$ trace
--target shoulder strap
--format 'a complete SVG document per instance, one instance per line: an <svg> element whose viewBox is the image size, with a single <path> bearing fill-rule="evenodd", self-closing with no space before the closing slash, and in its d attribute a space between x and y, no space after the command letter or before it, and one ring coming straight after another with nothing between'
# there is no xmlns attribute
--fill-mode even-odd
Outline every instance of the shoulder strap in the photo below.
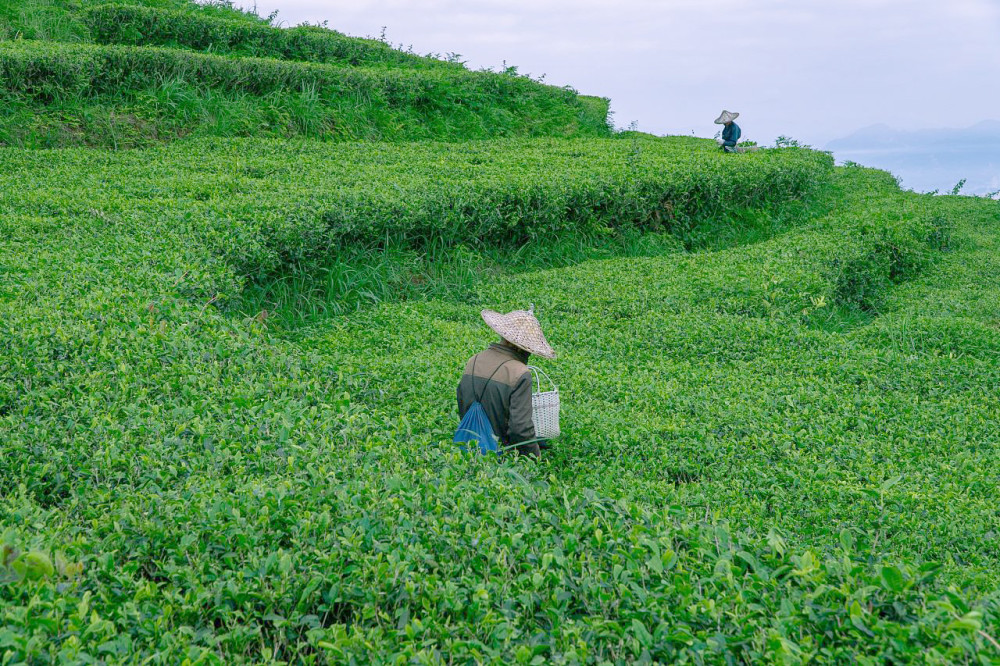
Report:
<svg viewBox="0 0 1000 666"><path fill-rule="evenodd" d="M492 380L495 375L505 364L512 361L508 360L500 364L489 377L483 387L476 399L480 403L482 398L484 394L486 389ZM474 367L473 369L473 377L475 377L474 373ZM475 368L475 360L474 362L474 366Z"/></svg>

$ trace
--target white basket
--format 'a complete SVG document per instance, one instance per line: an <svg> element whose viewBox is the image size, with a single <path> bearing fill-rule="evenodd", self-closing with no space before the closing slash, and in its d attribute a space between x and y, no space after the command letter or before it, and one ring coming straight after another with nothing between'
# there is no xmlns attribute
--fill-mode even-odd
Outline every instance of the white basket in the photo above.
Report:
<svg viewBox="0 0 1000 666"><path fill-rule="evenodd" d="M532 394L532 417L535 429L535 438L548 439L558 437L560 433L559 417L560 401L558 389L545 372L534 366L528 366L534 376L536 389ZM547 391L541 391L541 379L542 375L552 388Z"/></svg>

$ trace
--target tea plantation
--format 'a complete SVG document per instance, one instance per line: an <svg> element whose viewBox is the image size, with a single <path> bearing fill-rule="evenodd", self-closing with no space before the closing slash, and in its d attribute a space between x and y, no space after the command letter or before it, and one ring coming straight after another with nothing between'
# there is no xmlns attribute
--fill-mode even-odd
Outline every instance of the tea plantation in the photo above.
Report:
<svg viewBox="0 0 1000 666"><path fill-rule="evenodd" d="M1000 664L1000 402L1000 208L994 200L903 192L886 172L834 165L824 153L791 147L725 156L708 140L610 132L606 102L508 73L480 72L318 27L283 29L228 7L163 0L136 6L14 0L0 6L0 144L0 610L0 664L681 663ZM560 357L543 365L561 389L563 434L540 461L464 454L450 443L457 421L454 390L466 358L494 339L477 312L525 307L531 302Z"/></svg>
<svg viewBox="0 0 1000 666"><path fill-rule="evenodd" d="M316 25L282 30L261 19L221 5L202 5L186 0L160 0L147 7L110 5L92 0L6 0L0 7L0 96L0 144L24 147L98 146L117 149L149 145L186 136L304 136L329 140L467 140L509 136L609 136L608 99L578 95L573 89L544 85L509 68L500 72L467 70L452 53L445 60L402 51L381 40L353 38Z"/></svg>

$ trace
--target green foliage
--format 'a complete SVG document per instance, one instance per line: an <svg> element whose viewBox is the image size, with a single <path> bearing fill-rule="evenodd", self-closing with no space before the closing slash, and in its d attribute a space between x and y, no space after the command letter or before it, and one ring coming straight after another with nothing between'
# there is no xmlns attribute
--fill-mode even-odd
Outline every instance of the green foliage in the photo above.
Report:
<svg viewBox="0 0 1000 666"><path fill-rule="evenodd" d="M0 39L48 40L66 42L87 42L92 40L86 21L87 10L104 4L105 0L4 0L0 5ZM235 8L230 0L195 3L188 0L143 0L142 6L167 11L181 10L204 17L210 17L249 24L266 25L265 21L254 14Z"/></svg>
<svg viewBox="0 0 1000 666"><path fill-rule="evenodd" d="M420 87L450 82L487 86L490 93L508 97L531 90L553 94L568 102L576 97L565 90L535 84L521 77L510 77L474 72L424 72L372 70L249 58L234 59L167 49L119 46L74 45L20 41L4 44L1 53L6 90L48 103L55 101L107 94L123 94L164 80L181 79L207 87L261 95L277 91L296 91L307 85L343 93L360 90L383 98L378 100L389 105L419 102Z"/></svg>
<svg viewBox="0 0 1000 666"><path fill-rule="evenodd" d="M88 10L83 16L93 38L99 44L120 44L136 46L158 46L181 47L211 53L323 63L336 63L367 66L380 65L415 68L437 67L462 69L457 65L397 50L378 40L353 38L334 31L309 26L287 29L274 27L266 24L217 18L188 10L170 10L130 5L99 5Z"/></svg>
<svg viewBox="0 0 1000 666"><path fill-rule="evenodd" d="M897 207L891 218L879 215L880 211L874 207L864 212L865 218L859 226L859 242L852 253L837 257L833 263L835 287L834 303L853 306L865 311L878 311L882 299L892 284L911 278L922 270L929 262L933 252L940 249L943 222L930 214L911 209L899 217L898 211L905 208Z"/></svg>
<svg viewBox="0 0 1000 666"><path fill-rule="evenodd" d="M383 301L434 295L454 299L468 298L477 283L508 271L564 265L588 259L670 253L684 247L717 246L763 239L806 214L800 203L828 178L829 162L814 154L786 154L781 161L763 153L733 167L725 176L718 170L721 158L708 142L643 139L640 158L635 153L637 144L614 141L544 141L454 145L410 145L387 154L366 148L299 154L298 168L289 172L279 167L280 153L240 151L257 162L255 173L267 173L274 183L288 176L316 191L337 191L332 207L320 196L310 202L309 211L289 220L296 203L276 201L282 221L270 221L259 211L261 225L284 228L283 236L251 245L256 251L273 247L271 255L238 256L244 244L223 243L227 260L252 282L237 307L252 314L266 311L288 324ZM332 162L351 166L350 174L327 166Z"/></svg>
<svg viewBox="0 0 1000 666"><path fill-rule="evenodd" d="M998 627L995 478L996 405L980 397L1000 380L988 322L997 315L992 282L970 290L971 276L996 272L995 202L900 194L891 179L862 168L831 172L828 156L798 150L762 151L723 161L706 141L636 139L396 146L205 140L112 155L90 151L0 151L0 336L0 517L2 544L24 544L23 575L0 575L0 644L7 661L216 663L394 661L731 662L992 663ZM248 317L215 306L240 295L246 273L278 267L385 233L457 266L478 262L493 242L513 255L518 244L541 248L578 227L680 235L739 219L770 216L802 197L815 198L824 211L747 244L612 259L476 282L470 303L441 298L380 306L280 336L266 316ZM449 446L460 361L492 338L477 318L478 307L522 305L533 301L561 357L549 369L563 391L565 434L542 462L469 458ZM857 256L874 242L898 248L897 266L911 266L885 285L878 318L846 333L816 328L814 319L836 293L832 263ZM946 254L919 244L938 219L952 220L954 241ZM451 215L439 226L425 210L437 198Z"/></svg>
<svg viewBox="0 0 1000 666"><path fill-rule="evenodd" d="M86 28L68 8L63 0L7 0L0 4L0 40L9 39L49 40L73 42L86 41L88 34Z"/></svg>
<svg viewBox="0 0 1000 666"><path fill-rule="evenodd" d="M58 0L49 0L53 18L49 27L34 29L26 17L42 10L31 3L16 3L0 9L0 29L16 40L0 42L0 100L0 144L32 148L83 145L118 149L148 145L185 136L301 136L337 140L463 140L505 136L609 136L607 100L577 96L573 90L545 85L517 74L467 71L459 64L404 53L380 41L351 38L315 25L283 30L223 4L200 6L173 0L138 6L72 4ZM158 44L212 52L208 53L150 46ZM58 43L93 40L112 45ZM69 26L56 29L58 20Z"/></svg>
<svg viewBox="0 0 1000 666"><path fill-rule="evenodd" d="M641 159L635 160L631 144L614 139L564 141L537 139L454 144L418 143L399 145L204 140L148 152L122 154L109 163L107 156L83 150L64 153L64 164L84 174L77 197L100 210L123 197L152 215L169 215L195 234L241 278L263 279L286 266L329 257L332 252L386 249L387 245L426 253L461 245L473 251L500 248L509 253L530 240L546 244L567 235L596 240L621 232L669 232L692 246L732 222L731 212L747 208L774 209L789 200L806 197L829 176L831 165L827 156L805 151L759 152L730 165L705 141L641 139ZM107 182L117 182L113 199L108 199Z"/></svg>
<svg viewBox="0 0 1000 666"><path fill-rule="evenodd" d="M54 558L47 553L40 551L32 551L22 552L12 545L4 544L0 551L0 585L28 585L39 580L71 579L79 576L82 571L82 566L78 563L68 562L62 552L57 552Z"/></svg>
<svg viewBox="0 0 1000 666"><path fill-rule="evenodd" d="M0 44L0 74L7 83L4 89L10 115L21 107L30 117L57 118L68 142L107 144L101 133L91 130L88 113L108 118L102 107L130 121L136 132L132 142L115 142L115 147L156 140L161 132L168 135L200 130L214 135L229 131L212 112L222 99L229 106L250 105L252 113L237 134L264 134L272 123L285 132L341 139L387 139L391 140L481 138L510 135L559 136L607 134L608 130L571 90L542 85L523 77L457 70L370 69L246 58L237 59L174 50L140 47L79 45L19 41ZM147 103L164 86L184 86L200 106L199 112L185 118L168 106ZM300 104L304 96L312 98L311 121L303 126L274 115L274 110ZM33 136L16 125L7 131L8 142ZM23 123L22 116L13 115L16 123Z"/></svg>
<svg viewBox="0 0 1000 666"><path fill-rule="evenodd" d="M801 143L797 140L780 134L775 141L775 148L809 148L810 146Z"/></svg>
<svg viewBox="0 0 1000 666"><path fill-rule="evenodd" d="M610 99L601 97L580 95L578 99L581 105L580 116L580 123L582 127L593 129L596 135L610 135L614 129L610 109Z"/></svg>
<svg viewBox="0 0 1000 666"><path fill-rule="evenodd" d="M188 135L298 137L294 140L198 138L134 152L0 150L0 620L0 663L130 663L1000 663L1000 556L996 502L1000 410L990 396L1000 381L997 202L903 193L890 175L856 166L833 170L830 157L782 138L781 149L722 157L710 141L610 132L607 102L519 77L438 65L314 26L282 31L230 5L154 0L135 8L54 1L0 5L2 95L0 142L25 146L139 146ZM477 318L480 307L521 308L532 302L561 357L547 369L562 389L564 434L541 461L474 458L451 447L455 387L464 359L494 338ZM351 67L294 60L384 57L410 64ZM462 143L322 143L303 139L455 139ZM27 40L87 41L82 9L99 39L140 46L54 44ZM471 138L583 136L480 141Z"/></svg>

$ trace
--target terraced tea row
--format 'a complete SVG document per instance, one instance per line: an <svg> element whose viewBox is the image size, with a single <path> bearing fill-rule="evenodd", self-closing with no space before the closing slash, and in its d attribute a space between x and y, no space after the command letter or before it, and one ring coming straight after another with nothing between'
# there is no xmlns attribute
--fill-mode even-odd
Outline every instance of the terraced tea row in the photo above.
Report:
<svg viewBox="0 0 1000 666"><path fill-rule="evenodd" d="M321 27L303 26L288 29L275 27L262 22L235 21L188 10L172 10L131 5L102 5L86 10L83 20L95 42L102 44L118 44L149 47L153 46L178 47L219 54L301 61L317 63L336 63L354 65L463 70L461 65L398 50L379 40L354 38Z"/></svg>
<svg viewBox="0 0 1000 666"><path fill-rule="evenodd" d="M527 240L573 234L594 236L628 229L669 231L696 241L699 227L740 208L771 207L808 196L830 173L830 159L825 155L799 150L764 151L737 162L716 154L706 141L635 139L564 141L540 140L448 144L418 143L396 146L205 140L143 152L108 155L85 151L67 151L55 162L45 155L6 154L2 165L11 178L33 182L33 188L6 192L8 206L32 208L40 198L80 215L71 224L83 224L98 211L127 228L153 225L210 249L239 275L260 278L285 265L353 246L383 243L389 238L414 246L515 246Z"/></svg>
<svg viewBox="0 0 1000 666"><path fill-rule="evenodd" d="M581 99L571 90L542 85L524 77L462 70L371 69L248 58L233 58L158 48L61 44L20 41L0 43L0 78L9 103L4 124L7 143L43 141L44 128L63 133L50 139L55 144L119 141L125 145L140 143L192 132L229 135L269 133L301 134L340 139L471 139L510 135L533 136L607 135L607 104ZM93 116L121 126L117 134L94 124Z"/></svg>

